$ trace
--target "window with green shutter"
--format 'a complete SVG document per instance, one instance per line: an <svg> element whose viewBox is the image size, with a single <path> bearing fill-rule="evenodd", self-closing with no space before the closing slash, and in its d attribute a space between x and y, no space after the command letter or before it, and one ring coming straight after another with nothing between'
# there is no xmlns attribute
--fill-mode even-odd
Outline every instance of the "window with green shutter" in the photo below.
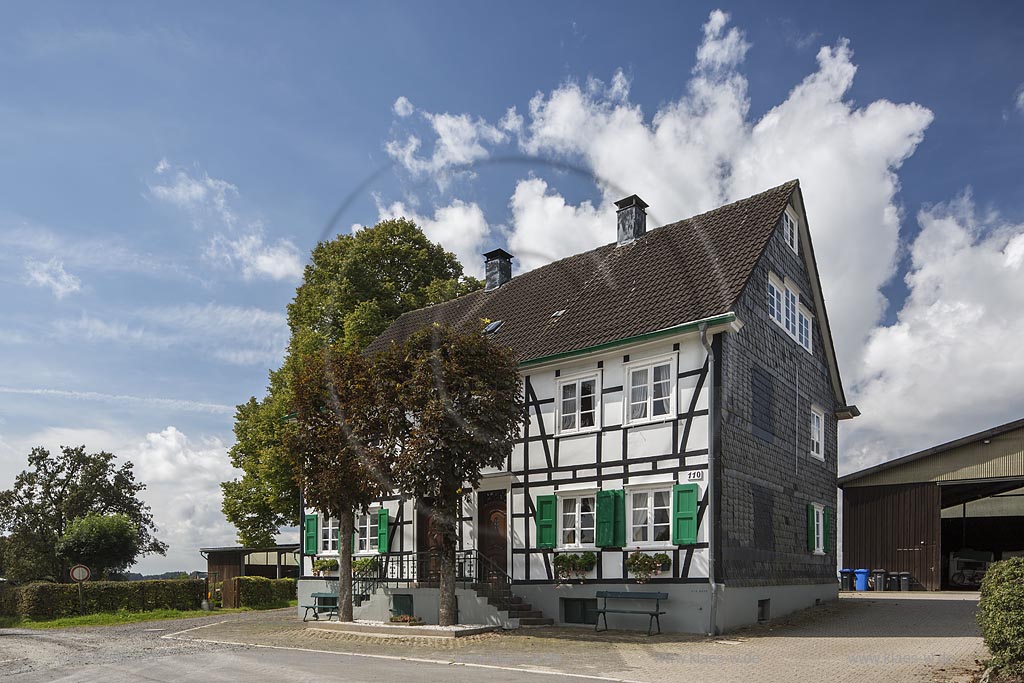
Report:
<svg viewBox="0 0 1024 683"><path fill-rule="evenodd" d="M624 547L626 535L625 528L625 493L622 489L597 492L597 525L596 546L601 547Z"/></svg>
<svg viewBox="0 0 1024 683"><path fill-rule="evenodd" d="M673 486L673 510L672 543L676 545L693 544L697 542L697 521L699 497L699 488L697 484L681 484Z"/></svg>
<svg viewBox="0 0 1024 683"><path fill-rule="evenodd" d="M316 555L318 551L317 545L318 535L318 516L315 514L306 514L304 521L304 552L308 555Z"/></svg>
<svg viewBox="0 0 1024 683"><path fill-rule="evenodd" d="M807 550L813 553L816 549L816 542L815 509L814 505L809 503L806 507L807 515Z"/></svg>
<svg viewBox="0 0 1024 683"><path fill-rule="evenodd" d="M379 553L387 553L389 545L389 521L388 510L382 507L378 512L378 525L377 529L378 537L378 541L377 548Z"/></svg>
<svg viewBox="0 0 1024 683"><path fill-rule="evenodd" d="M536 548L554 548L556 544L556 526L557 498L554 494L536 497L536 529L537 535Z"/></svg>

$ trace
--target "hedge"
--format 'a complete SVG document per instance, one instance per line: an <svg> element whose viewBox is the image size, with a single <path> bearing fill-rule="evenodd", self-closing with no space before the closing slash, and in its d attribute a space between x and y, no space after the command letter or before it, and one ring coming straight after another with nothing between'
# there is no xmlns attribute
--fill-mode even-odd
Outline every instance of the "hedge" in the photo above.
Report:
<svg viewBox="0 0 1024 683"><path fill-rule="evenodd" d="M989 567L981 584L981 594L977 618L985 643L993 656L992 664L1003 672L1011 675L1024 676L1024 558L1018 557L994 563Z"/></svg>
<svg viewBox="0 0 1024 683"><path fill-rule="evenodd" d="M206 585L204 580L151 580L147 581L90 581L82 584L84 613L116 612L121 610L132 611L144 611L159 609L198 610L205 595ZM78 587L73 584L33 583L16 588L8 588L7 596L0 594L0 609L11 609L7 616L20 616L43 620L76 615L80 614Z"/></svg>
<svg viewBox="0 0 1024 683"><path fill-rule="evenodd" d="M257 609L268 609L284 607L288 607L288 602L296 597L296 581L290 578L282 579L274 579L252 576L241 576L233 579L239 606Z"/></svg>

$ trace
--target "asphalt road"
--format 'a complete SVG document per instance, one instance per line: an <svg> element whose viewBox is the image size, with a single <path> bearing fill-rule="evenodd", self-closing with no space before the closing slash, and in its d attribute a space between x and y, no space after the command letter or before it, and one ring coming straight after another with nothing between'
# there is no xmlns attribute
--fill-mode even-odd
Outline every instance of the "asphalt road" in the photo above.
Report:
<svg viewBox="0 0 1024 683"><path fill-rule="evenodd" d="M50 630L0 629L0 680L24 683L59 681L115 683L121 681L141 682L333 680L351 682L374 682L404 680L479 683L482 679L492 683L541 683L594 681L587 677L534 673L518 667L467 666L438 659L438 652L424 652L421 658L406 659L351 654L305 651L293 648L272 648L214 643L170 637L177 632L223 620L219 617L152 622L122 626ZM266 618L266 613L232 615L232 621L258 621Z"/></svg>

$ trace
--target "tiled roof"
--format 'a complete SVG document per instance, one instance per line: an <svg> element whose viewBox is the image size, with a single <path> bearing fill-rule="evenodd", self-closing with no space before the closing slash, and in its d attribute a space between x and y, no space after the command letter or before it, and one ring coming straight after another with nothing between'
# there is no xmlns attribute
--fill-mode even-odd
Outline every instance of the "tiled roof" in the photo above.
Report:
<svg viewBox="0 0 1024 683"><path fill-rule="evenodd" d="M434 322L459 326L477 325L481 318L504 321L492 339L511 347L520 362L587 348L715 316L730 311L740 295L798 182L794 180L762 193L690 218L655 229L628 245L609 244L518 275L496 290L475 292L451 301L402 314L367 350L376 352L393 341L401 341L421 328ZM615 224L608 225L609 234L614 234ZM559 317L552 317L553 312L565 310Z"/></svg>

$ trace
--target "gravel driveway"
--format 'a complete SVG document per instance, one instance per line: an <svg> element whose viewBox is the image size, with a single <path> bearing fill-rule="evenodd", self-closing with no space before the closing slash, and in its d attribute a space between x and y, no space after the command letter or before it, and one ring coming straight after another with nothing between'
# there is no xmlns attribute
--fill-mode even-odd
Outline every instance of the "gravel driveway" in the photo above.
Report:
<svg viewBox="0 0 1024 683"><path fill-rule="evenodd" d="M290 662L286 671L320 675L327 670L337 680L393 680L399 671L422 681L533 680L528 671L549 674L536 679L552 681L551 673L631 681L858 681L968 681L986 654L974 621L977 593L901 594L851 596L764 627L752 628L716 638L665 635L648 638L642 633L611 631L595 635L590 629L541 628L452 639L420 637L385 637L347 633L334 626L297 621L292 610L212 616L196 619L49 631L0 630L0 680L115 680L122 671L126 680L162 680L193 679L168 663L189 661L198 680L243 680L270 665Z"/></svg>

